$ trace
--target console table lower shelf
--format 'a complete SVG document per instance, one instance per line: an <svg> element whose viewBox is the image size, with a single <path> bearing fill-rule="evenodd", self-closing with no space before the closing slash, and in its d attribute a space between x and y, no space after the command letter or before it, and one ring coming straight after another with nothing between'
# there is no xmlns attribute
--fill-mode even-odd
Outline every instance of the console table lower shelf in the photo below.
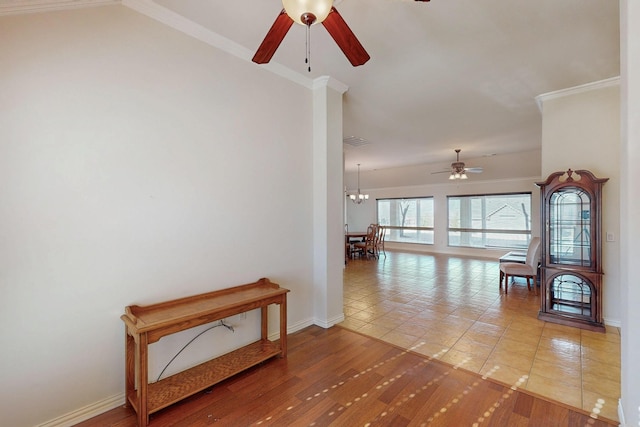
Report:
<svg viewBox="0 0 640 427"><path fill-rule="evenodd" d="M126 377L126 400L138 415L138 426L145 427L149 422L149 415L235 375L275 356L286 357L286 294L288 290L280 287L266 279L261 279L255 283L147 306L127 306L125 314L121 317L126 327L125 369ZM154 383L148 384L148 345L167 335L261 307L261 339L255 342ZM278 304L280 308L280 341L270 341L267 337L267 310L269 304Z"/></svg>

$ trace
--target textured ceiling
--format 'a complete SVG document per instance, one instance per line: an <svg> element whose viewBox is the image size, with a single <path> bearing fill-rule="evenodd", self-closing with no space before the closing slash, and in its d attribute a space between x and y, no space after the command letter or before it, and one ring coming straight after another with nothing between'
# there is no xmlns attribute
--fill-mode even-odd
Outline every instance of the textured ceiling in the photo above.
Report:
<svg viewBox="0 0 640 427"><path fill-rule="evenodd" d="M341 0L334 4L370 55L372 60L362 66L353 68L320 24L311 27L311 73L305 64L305 28L296 24L291 28L272 60L307 78L329 75L350 87L344 98L344 137L354 137L357 146L345 144L346 170L355 170L357 162L366 170L455 160L454 148L462 148L462 159L540 149L541 117L535 101L537 95L619 76L619 21L618 2L613 0L433 0L429 3L406 0ZM154 0L160 5L254 52L260 44L282 7L280 0ZM73 7L84 2L90 5L115 2L106 0L61 1L49 0L0 0L0 13L28 11L44 6Z"/></svg>

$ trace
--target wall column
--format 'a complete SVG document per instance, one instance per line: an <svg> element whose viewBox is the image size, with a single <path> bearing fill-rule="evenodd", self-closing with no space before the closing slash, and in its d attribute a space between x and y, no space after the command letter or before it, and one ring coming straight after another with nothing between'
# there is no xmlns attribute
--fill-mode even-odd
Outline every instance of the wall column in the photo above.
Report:
<svg viewBox="0 0 640 427"><path fill-rule="evenodd" d="M343 173L342 95L348 89L345 85L328 77L320 77L314 81L313 92L313 196L314 278L314 324L327 328L344 320L343 305L344 228L343 219L344 206Z"/></svg>
<svg viewBox="0 0 640 427"><path fill-rule="evenodd" d="M620 157L621 169L620 238L621 248L620 271L622 311L621 344L621 401L619 407L620 420L623 426L640 426L640 384L638 380L639 370L637 364L640 359L640 312L637 307L640 302L640 287L637 282L638 272L634 267L640 258L640 203L637 186L640 181L640 170L637 166L640 161L640 68L640 28L637 24L640 20L640 4L634 0L620 0L621 58L621 144Z"/></svg>

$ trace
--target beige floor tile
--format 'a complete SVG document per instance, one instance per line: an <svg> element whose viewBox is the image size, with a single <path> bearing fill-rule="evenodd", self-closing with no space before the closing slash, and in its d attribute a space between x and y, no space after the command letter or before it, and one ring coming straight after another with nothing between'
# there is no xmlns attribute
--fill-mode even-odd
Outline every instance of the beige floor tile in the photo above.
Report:
<svg viewBox="0 0 640 427"><path fill-rule="evenodd" d="M620 343L621 337L616 327L610 331L610 327L606 326L608 332L604 333L585 330L581 330L581 335L583 340L587 339L591 340L604 341L608 341L616 343Z"/></svg>
<svg viewBox="0 0 640 427"><path fill-rule="evenodd" d="M452 350L460 351L469 354L471 354L483 360L483 364L488 357L494 349L494 345L483 344L477 341L466 338L465 339L465 335L456 342L452 348Z"/></svg>
<svg viewBox="0 0 640 427"><path fill-rule="evenodd" d="M611 364L605 364L601 362L583 358L581 363L582 367L583 378L586 378L587 376L594 377L601 377L613 381L620 383L621 377L621 367Z"/></svg>
<svg viewBox="0 0 640 427"><path fill-rule="evenodd" d="M359 332L367 335L372 337L381 339L385 334L389 333L392 329L380 325L376 325L369 323L367 323L356 330Z"/></svg>
<svg viewBox="0 0 640 427"><path fill-rule="evenodd" d="M582 408L582 394L580 389L576 389L572 387L566 387L557 379L550 379L536 375L530 375L525 389L563 403L565 403L578 408Z"/></svg>
<svg viewBox="0 0 640 427"><path fill-rule="evenodd" d="M453 350L450 350L440 358L441 361L466 370L478 373L484 364L486 359L475 356L475 355L451 349Z"/></svg>
<svg viewBox="0 0 640 427"><path fill-rule="evenodd" d="M376 318L379 317L377 314L372 313L365 310L361 310L354 313L348 316L354 319L361 320L366 322L370 322Z"/></svg>
<svg viewBox="0 0 640 427"><path fill-rule="evenodd" d="M412 335L399 332L395 330L391 330L380 338L385 341L405 349L412 346L420 341L419 337Z"/></svg>
<svg viewBox="0 0 640 427"><path fill-rule="evenodd" d="M597 351L601 351L607 353L613 353L617 352L620 348L620 341L617 341L600 339L590 336L585 336L583 335L581 339L581 344L587 347L592 350Z"/></svg>
<svg viewBox="0 0 640 427"><path fill-rule="evenodd" d="M502 334L502 339L506 339L518 342L522 345L533 347L537 347L540 337L539 335L534 335L521 331L512 329L508 329Z"/></svg>
<svg viewBox="0 0 640 427"><path fill-rule="evenodd" d="M530 373L531 376L539 376L547 378L551 380L560 381L564 387L573 387L578 393L581 391L582 383L581 366L580 362L572 364L548 362L535 358Z"/></svg>
<svg viewBox="0 0 640 427"><path fill-rule="evenodd" d="M608 418L612 420L618 420L618 403L619 397L609 396L605 396L605 395L588 391L583 391L583 404L582 409L596 415Z"/></svg>
<svg viewBox="0 0 640 427"><path fill-rule="evenodd" d="M509 325L512 321L513 316L509 315L505 315L504 313L495 311L488 310L488 311L478 318L478 321L491 324L505 327Z"/></svg>
<svg viewBox="0 0 640 427"><path fill-rule="evenodd" d="M388 314L384 314L371 320L370 323L389 328L394 329L403 324L405 322L401 319L399 319L392 316L388 316Z"/></svg>
<svg viewBox="0 0 640 427"><path fill-rule="evenodd" d="M525 357L532 361L535 356L537 349L537 343L528 343L511 339L504 336L495 344L495 350L498 352L504 352L509 353L516 354L522 357Z"/></svg>
<svg viewBox="0 0 640 427"><path fill-rule="evenodd" d="M582 346L581 352L583 359L595 361L600 363L605 366L609 365L617 367L621 367L620 353L620 349L618 345L610 351L603 351L598 349L594 349L587 346Z"/></svg>
<svg viewBox="0 0 640 427"><path fill-rule="evenodd" d="M429 342L424 340L420 340L415 344L415 348L412 348L412 351L426 356L430 358L441 359L450 349L450 347L446 347L439 343Z"/></svg>
<svg viewBox="0 0 640 427"><path fill-rule="evenodd" d="M489 378L509 385L510 386L514 386L517 384L518 387L525 388L528 381L529 372L527 371L515 368L505 365L498 365L488 362L486 362L480 371L480 374L485 375Z"/></svg>
<svg viewBox="0 0 640 427"><path fill-rule="evenodd" d="M571 339L575 339L579 340L581 335L581 330L577 328L546 322L543 329L542 336L545 337L553 337Z"/></svg>
<svg viewBox="0 0 640 427"><path fill-rule="evenodd" d="M486 345L490 345L494 347L500 339L501 334L497 333L493 333L486 331L480 331L474 330L470 329L466 331L462 337L470 340L485 344Z"/></svg>
<svg viewBox="0 0 640 427"><path fill-rule="evenodd" d="M604 377L591 375L585 375L583 378L582 385L583 389L594 393L609 396L620 396L620 382L618 381L608 379Z"/></svg>
<svg viewBox="0 0 640 427"><path fill-rule="evenodd" d="M492 366L508 366L523 372L529 373L533 364L533 358L507 351L497 351L495 350L488 358L486 363Z"/></svg>

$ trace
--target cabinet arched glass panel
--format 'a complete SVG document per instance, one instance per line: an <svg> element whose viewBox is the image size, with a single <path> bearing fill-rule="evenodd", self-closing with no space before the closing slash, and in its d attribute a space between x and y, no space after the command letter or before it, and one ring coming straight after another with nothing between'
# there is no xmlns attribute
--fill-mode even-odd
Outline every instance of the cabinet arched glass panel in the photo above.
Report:
<svg viewBox="0 0 640 427"><path fill-rule="evenodd" d="M554 277L551 282L549 289L550 310L563 313L569 316L573 316L590 320L592 316L592 284L587 280L575 274L561 274Z"/></svg>
<svg viewBox="0 0 640 427"><path fill-rule="evenodd" d="M552 193L549 202L549 248L550 264L571 265L590 267L592 263L591 244L591 199L588 193L578 187L565 187Z"/></svg>

